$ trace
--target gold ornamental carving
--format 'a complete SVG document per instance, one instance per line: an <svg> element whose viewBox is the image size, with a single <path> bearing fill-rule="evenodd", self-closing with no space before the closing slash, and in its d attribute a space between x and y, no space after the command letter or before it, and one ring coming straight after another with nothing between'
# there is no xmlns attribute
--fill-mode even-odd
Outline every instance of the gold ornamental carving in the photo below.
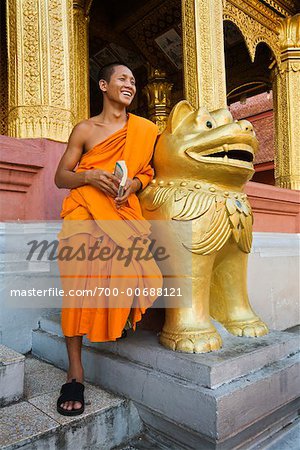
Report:
<svg viewBox="0 0 300 450"><path fill-rule="evenodd" d="M279 2L275 0L264 0L271 8L286 17L290 15L294 12L295 6L295 2L292 0L284 0ZM260 7L263 6L260 2L256 0L256 3L258 3Z"/></svg>
<svg viewBox="0 0 300 450"><path fill-rule="evenodd" d="M196 108L200 106L204 106L211 110L220 108L226 106L226 90L223 31L222 8L222 0L217 0L182 0L182 27L183 49L184 73L184 82L185 98Z"/></svg>
<svg viewBox="0 0 300 450"><path fill-rule="evenodd" d="M246 2L242 2L239 0L235 0L232 2L226 0L223 11L223 19L231 21L238 27L244 38L252 62L254 62L256 50L259 43L266 43L272 51L277 64L280 65L280 48L278 36L278 31L279 17L272 12L272 20L267 16L263 15L260 11L260 9L256 10L254 8L254 4L251 9Z"/></svg>
<svg viewBox="0 0 300 450"><path fill-rule="evenodd" d="M7 125L8 103L8 89L7 58L6 35L5 28L6 30L4 10L4 5L0 4L0 58L0 90L1 94L0 105L0 134L5 135L7 134Z"/></svg>
<svg viewBox="0 0 300 450"><path fill-rule="evenodd" d="M281 20L279 30L281 50L281 62L280 67L274 67L272 73L273 90L275 125L276 129L275 140L275 180L277 185L284 188L295 189L300 190L300 156L299 152L300 144L300 129L299 125L300 107L300 14Z"/></svg>
<svg viewBox="0 0 300 450"><path fill-rule="evenodd" d="M294 49L300 48L300 14L297 14L292 17L288 17L280 21L279 34L281 48L282 52L291 50L294 54Z"/></svg>
<svg viewBox="0 0 300 450"><path fill-rule="evenodd" d="M148 84L144 87L143 92L147 95L148 109L148 115L149 119L153 121L157 125L159 129L159 133L162 133L166 126L171 107L171 92L173 84L168 82L166 78L166 74L164 71L148 66Z"/></svg>
<svg viewBox="0 0 300 450"><path fill-rule="evenodd" d="M74 96L75 94L76 116L76 122L78 122L89 117L89 59L88 36L89 17L87 11L89 11L92 2L87 2L83 0L74 0L73 3L74 48L74 59L75 87Z"/></svg>
<svg viewBox="0 0 300 450"><path fill-rule="evenodd" d="M187 101L181 101L172 109L166 128L159 138L155 149L153 161L156 177L139 196L144 216L153 223L153 236L159 243L173 249L176 257L168 263L175 269L180 262L184 268L191 264L191 273L180 283L180 273L173 269L171 281L169 276L164 278L164 283L171 286L176 278L184 299L189 301L190 307L167 307L165 324L160 336L160 342L171 350L193 353L200 353L218 350L222 345L221 337L211 321L211 317L220 322L232 335L253 337L265 335L269 329L252 309L247 293L247 263L252 241L252 224L253 218L249 202L243 188L254 172L253 159L259 147L251 123L246 120L234 121L229 111L224 108L210 112L204 107L195 110ZM180 224L173 239L172 224L175 222ZM160 228L160 222L170 229Z"/></svg>
<svg viewBox="0 0 300 450"><path fill-rule="evenodd" d="M72 0L53 0L49 2L45 0L7 0L8 59L9 88L8 122L8 134L13 137L28 138L43 137L66 142L76 120L74 112L75 101L74 94L75 88L73 46L73 7Z"/></svg>
<svg viewBox="0 0 300 450"><path fill-rule="evenodd" d="M291 15L295 13L295 6L292 0L284 0L285 6L276 1L270 0L223 0L223 6L225 10L230 4L236 7L246 14L252 17L265 27L270 29L276 31L277 26L279 21L282 16L287 16Z"/></svg>

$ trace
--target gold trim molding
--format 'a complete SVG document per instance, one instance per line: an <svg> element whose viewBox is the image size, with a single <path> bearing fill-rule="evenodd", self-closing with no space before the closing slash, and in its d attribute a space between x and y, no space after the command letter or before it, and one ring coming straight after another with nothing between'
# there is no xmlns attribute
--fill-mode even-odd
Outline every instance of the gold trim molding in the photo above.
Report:
<svg viewBox="0 0 300 450"><path fill-rule="evenodd" d="M73 0L73 15L74 37L74 54L75 64L74 68L75 80L75 88L74 92L76 109L76 122L78 122L89 117L90 112L89 103L89 48L88 44L89 42L88 35L89 17L87 12L91 6L92 1L88 2L82 0Z"/></svg>
<svg viewBox="0 0 300 450"><path fill-rule="evenodd" d="M227 5L231 4L235 6L248 15L253 18L267 28L275 31L277 27L278 23L281 18L280 14L287 16L294 13L290 8L284 9L277 4L276 11L270 8L274 8L270 3L278 3L271 0L223 0L223 8L226 9ZM271 6L269 7L264 3L267 3Z"/></svg>
<svg viewBox="0 0 300 450"><path fill-rule="evenodd" d="M276 0L261 0L275 10L280 14L286 17L293 14L295 9L295 2L292 0L274 1ZM256 0L257 6L258 8L262 8L264 5Z"/></svg>
<svg viewBox="0 0 300 450"><path fill-rule="evenodd" d="M278 33L279 18L273 13L271 18L262 14L260 10L255 10L253 6L250 7L247 2L237 0L232 1L234 2L226 1L223 3L224 7L223 12L223 20L228 20L234 23L240 30L244 38L252 63L255 58L256 49L259 43L264 43L268 45L272 52L278 66L280 66L281 57L280 59L281 52ZM258 16L253 13L259 12ZM257 6L260 3L256 0Z"/></svg>
<svg viewBox="0 0 300 450"><path fill-rule="evenodd" d="M4 5L0 3L0 28L1 32L0 37L0 90L1 94L0 105L0 134L7 135L7 125L8 103L8 89L7 56L7 50L6 39Z"/></svg>
<svg viewBox="0 0 300 450"><path fill-rule="evenodd" d="M280 67L274 67L272 73L275 120L276 133L275 142L276 153L275 154L275 180L277 185L284 188L300 190L300 160L299 156L300 140L300 129L299 125L300 107L300 13L294 16L286 18L280 21L279 33L281 49L281 63Z"/></svg>

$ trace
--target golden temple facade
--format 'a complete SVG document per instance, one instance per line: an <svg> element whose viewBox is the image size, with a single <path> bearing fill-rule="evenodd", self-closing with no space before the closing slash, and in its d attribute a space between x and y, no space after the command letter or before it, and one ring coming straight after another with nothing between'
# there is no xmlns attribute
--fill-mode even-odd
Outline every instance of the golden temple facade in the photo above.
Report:
<svg viewBox="0 0 300 450"><path fill-rule="evenodd" d="M7 0L1 3L0 80L1 91L0 122L0 134L18 138L44 138L66 143L74 124L99 111L99 94L97 90L97 71L102 64L120 59L132 67L137 77L139 94L135 100L132 111L150 118L163 130L171 108L180 100L185 99L194 107L205 107L210 111L227 106L236 101L264 92L272 91L275 128L275 182L277 186L292 189L300 189L300 129L299 125L300 107L300 16L294 0L175 0L128 0L124 6L119 1L67 0Z"/></svg>

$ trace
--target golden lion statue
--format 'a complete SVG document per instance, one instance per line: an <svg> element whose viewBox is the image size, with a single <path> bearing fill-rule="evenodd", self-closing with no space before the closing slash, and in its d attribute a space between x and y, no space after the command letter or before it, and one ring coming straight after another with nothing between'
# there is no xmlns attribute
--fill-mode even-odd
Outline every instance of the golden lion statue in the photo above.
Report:
<svg viewBox="0 0 300 450"><path fill-rule="evenodd" d="M165 130L159 138L154 155L154 165L156 177L140 196L143 214L149 220L178 221L188 222L192 231L189 245L183 235L177 242L178 254L182 255L182 248L186 258L191 260L192 269L190 294L183 283L183 295L193 295L190 308L166 308L166 318L160 337L161 344L173 350L192 353L207 352L220 349L222 345L221 337L211 321L211 317L219 322L233 335L255 337L268 333L268 328L254 312L250 305L247 293L247 263L252 241L252 225L253 219L250 205L242 189L254 172L253 161L258 145L251 123L245 120L234 121L230 112L226 108L210 112L203 108L195 111L187 101L181 101L172 110ZM154 235L155 240L164 239L158 235Z"/></svg>

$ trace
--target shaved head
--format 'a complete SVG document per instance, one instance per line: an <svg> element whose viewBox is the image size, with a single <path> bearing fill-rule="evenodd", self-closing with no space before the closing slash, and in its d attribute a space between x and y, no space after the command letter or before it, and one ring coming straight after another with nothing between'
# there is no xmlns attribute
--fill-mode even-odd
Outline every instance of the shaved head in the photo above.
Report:
<svg viewBox="0 0 300 450"><path fill-rule="evenodd" d="M111 77L115 70L115 67L120 66L124 66L126 67L132 72L131 68L126 64L120 61L117 61L110 63L103 66L101 68L99 71L98 77L98 81L100 81L102 79L106 81L108 84L110 81Z"/></svg>

